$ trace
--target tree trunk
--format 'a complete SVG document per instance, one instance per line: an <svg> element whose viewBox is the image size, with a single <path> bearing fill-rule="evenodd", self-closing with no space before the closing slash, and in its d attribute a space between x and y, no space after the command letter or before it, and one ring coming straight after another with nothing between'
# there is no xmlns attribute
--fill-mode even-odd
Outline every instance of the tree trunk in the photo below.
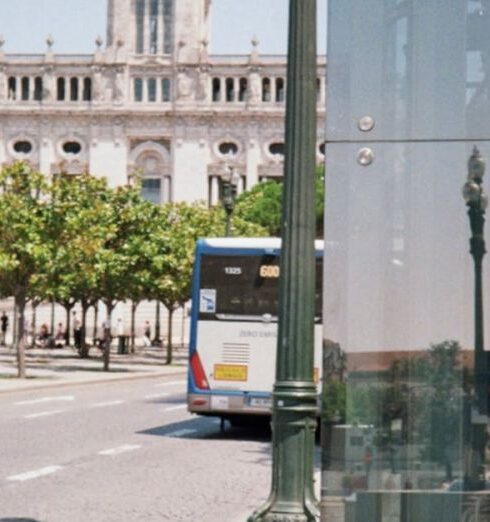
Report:
<svg viewBox="0 0 490 522"><path fill-rule="evenodd" d="M172 306L167 307L168 313L168 336L167 345L166 364L168 365L172 364L173 354L173 346L172 337L173 333L172 330L173 314L176 309Z"/></svg>
<svg viewBox="0 0 490 522"><path fill-rule="evenodd" d="M155 314L156 312L155 321L155 335L153 341L153 345L155 346L159 346L161 345L160 332L160 301L157 300L156 305L156 309Z"/></svg>
<svg viewBox="0 0 490 522"><path fill-rule="evenodd" d="M13 321L12 344L12 347L17 347L18 337L18 312L17 305L14 300Z"/></svg>
<svg viewBox="0 0 490 522"><path fill-rule="evenodd" d="M96 344L96 340L98 336L98 324L97 326L98 320L98 302L95 302L94 307L94 315L93 334L93 342L94 346Z"/></svg>
<svg viewBox="0 0 490 522"><path fill-rule="evenodd" d="M104 324L104 341L103 364L103 370L107 372L109 371L110 360L111 336L111 318L113 310L115 306L114 302L112 301L104 301L107 309L107 318Z"/></svg>
<svg viewBox="0 0 490 522"><path fill-rule="evenodd" d="M130 328L131 328L130 332L131 340L130 350L133 355L135 352L135 320L136 310L139 303L138 301L132 301L131 308L131 324Z"/></svg>
<svg viewBox="0 0 490 522"><path fill-rule="evenodd" d="M32 320L31 324L32 330L32 337L30 345L32 349L33 348L35 347L37 320L37 308L38 304L36 303L32 303ZM27 336L27 332L25 332L26 341L25 344L27 345L28 340Z"/></svg>
<svg viewBox="0 0 490 522"><path fill-rule="evenodd" d="M51 301L51 308L50 327L50 331L52 336L54 336L55 332L55 302L53 298Z"/></svg>
<svg viewBox="0 0 490 522"><path fill-rule="evenodd" d="M184 303L181 308L182 310L182 316L181 335L181 346L183 349L185 342L185 334L186 310L186 306Z"/></svg>
<svg viewBox="0 0 490 522"><path fill-rule="evenodd" d="M81 305L82 303L82 314L81 329L82 327L81 334L81 339L80 358L88 358L89 352L89 347L86 341L86 320L87 312L91 304L86 300L82 300Z"/></svg>
<svg viewBox="0 0 490 522"><path fill-rule="evenodd" d="M26 378L25 346L25 330L24 326L25 320L25 309L26 301L25 297L21 295L15 297L15 306L18 311L18 317L16 351L17 355L18 371L18 377L23 379Z"/></svg>
<svg viewBox="0 0 490 522"><path fill-rule="evenodd" d="M66 312L66 347L70 346L71 336L71 319L70 315L75 303L72 303L64 302L62 303L61 303L64 308Z"/></svg>

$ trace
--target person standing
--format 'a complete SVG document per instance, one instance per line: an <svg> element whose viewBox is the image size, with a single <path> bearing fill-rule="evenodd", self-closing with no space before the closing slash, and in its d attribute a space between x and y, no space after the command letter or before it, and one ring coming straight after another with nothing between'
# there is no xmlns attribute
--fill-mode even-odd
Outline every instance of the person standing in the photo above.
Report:
<svg viewBox="0 0 490 522"><path fill-rule="evenodd" d="M9 319L4 310L2 313L0 320L1 338L0 341L1 345L4 346L6 345L6 336L8 328L9 323Z"/></svg>
<svg viewBox="0 0 490 522"><path fill-rule="evenodd" d="M81 323L76 314L76 311L73 311L73 326L74 344L76 349L79 350L81 349L82 341L82 327Z"/></svg>
<svg viewBox="0 0 490 522"><path fill-rule="evenodd" d="M151 345L151 329L150 324L148 320L146 320L144 326L143 339L143 343L144 347L150 347Z"/></svg>

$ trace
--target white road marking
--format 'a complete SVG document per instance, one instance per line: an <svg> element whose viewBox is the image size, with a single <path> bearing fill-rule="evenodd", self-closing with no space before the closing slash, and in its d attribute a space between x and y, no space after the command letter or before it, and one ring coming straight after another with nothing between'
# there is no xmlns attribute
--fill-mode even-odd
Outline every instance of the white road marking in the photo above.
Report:
<svg viewBox="0 0 490 522"><path fill-rule="evenodd" d="M35 399L16 402L13 404L18 405L29 405L42 403L56 401L72 401L76 398L73 396L56 396L52 397L47 397Z"/></svg>
<svg viewBox="0 0 490 522"><path fill-rule="evenodd" d="M90 407L94 408L111 406L115 405L119 405L125 403L125 401L119 400L115 400L113 401L108 401L104 402L96 403L90 406Z"/></svg>
<svg viewBox="0 0 490 522"><path fill-rule="evenodd" d="M63 468L60 466L52 465L54 466L49 466L36 470L20 474L7 477L7 480L12 481L24 481L37 478L43 476L53 473Z"/></svg>
<svg viewBox="0 0 490 522"><path fill-rule="evenodd" d="M155 387L160 387L169 386L186 384L188 382L185 380L182 380L178 381L172 381L161 383L155 384Z"/></svg>
<svg viewBox="0 0 490 522"><path fill-rule="evenodd" d="M145 396L144 398L147 399L155 399L162 398L166 397L170 395L169 393L160 393L156 394L150 394Z"/></svg>
<svg viewBox="0 0 490 522"><path fill-rule="evenodd" d="M129 445L124 445L109 449L98 452L99 455L116 455L127 452L136 450L137 449L141 448L141 446L139 445L131 445L127 444Z"/></svg>
<svg viewBox="0 0 490 522"><path fill-rule="evenodd" d="M52 410L48 411L41 412L25 415L24 416L25 419L30 419L48 416L53 415L60 413L61 413L66 410Z"/></svg>
<svg viewBox="0 0 490 522"><path fill-rule="evenodd" d="M187 408L187 404L182 404L178 405L166 408L163 411L167 412L174 411L182 409L186 409Z"/></svg>
<svg viewBox="0 0 490 522"><path fill-rule="evenodd" d="M194 433L198 432L197 431L196 429L180 429L182 430L178 430L168 433L167 436L174 437L180 437Z"/></svg>

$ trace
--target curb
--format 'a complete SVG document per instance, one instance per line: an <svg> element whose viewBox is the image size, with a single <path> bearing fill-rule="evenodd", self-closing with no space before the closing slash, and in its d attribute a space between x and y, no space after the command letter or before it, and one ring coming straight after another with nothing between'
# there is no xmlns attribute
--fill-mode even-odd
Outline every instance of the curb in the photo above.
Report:
<svg viewBox="0 0 490 522"><path fill-rule="evenodd" d="M33 383L32 386L28 385L24 386L14 387L6 389L0 389L0 396L9 393L17 393L27 391L35 391L50 388L57 388L73 386L80 386L109 383L110 382L119 382L129 380L134 380L154 378L159 378L173 375L186 376L188 371L184 368L174 371L158 372L146 374L137 373L139 374L110 377L104 377L87 380L62 380L53 382Z"/></svg>

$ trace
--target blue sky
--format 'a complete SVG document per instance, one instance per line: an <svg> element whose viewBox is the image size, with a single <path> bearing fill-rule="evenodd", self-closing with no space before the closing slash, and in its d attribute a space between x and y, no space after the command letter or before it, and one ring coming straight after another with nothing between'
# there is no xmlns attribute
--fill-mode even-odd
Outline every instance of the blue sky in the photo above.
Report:
<svg viewBox="0 0 490 522"><path fill-rule="evenodd" d="M106 5L105 0L0 0L0 33L6 41L4 48L7 53L34 53L43 52L46 47L45 41L48 34L52 35L55 41L54 50L61 53L91 53L95 47L94 40L99 33L105 39ZM216 53L245 53L249 51L251 38L255 36L260 40L259 50L264 53L285 53L287 44L287 20L288 0L212 0L211 52ZM319 52L325 52L326 0L318 0L319 34Z"/></svg>

